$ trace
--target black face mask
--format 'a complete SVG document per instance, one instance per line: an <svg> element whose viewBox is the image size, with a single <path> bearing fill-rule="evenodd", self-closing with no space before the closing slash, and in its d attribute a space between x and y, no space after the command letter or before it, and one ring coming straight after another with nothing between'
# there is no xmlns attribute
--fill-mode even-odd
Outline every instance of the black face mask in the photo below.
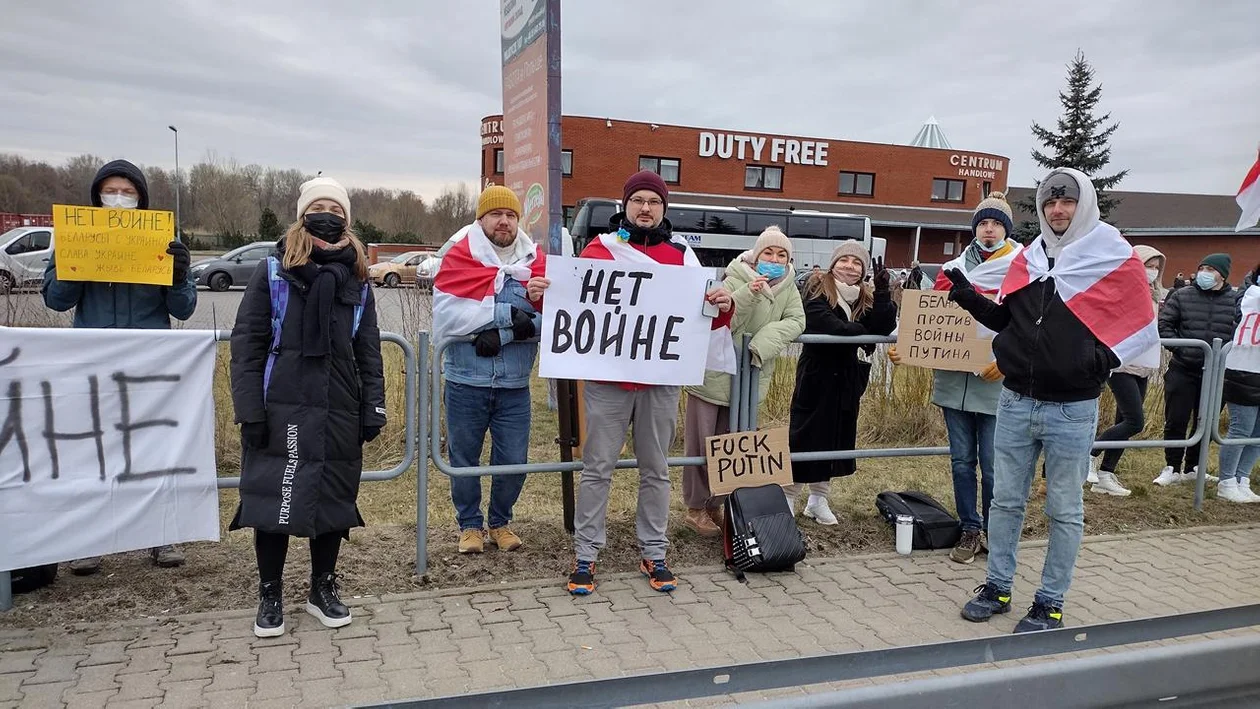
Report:
<svg viewBox="0 0 1260 709"><path fill-rule="evenodd" d="M344 218L330 212L315 212L304 215L303 220L303 225L307 232L320 239L331 243L339 240L346 228L346 222Z"/></svg>

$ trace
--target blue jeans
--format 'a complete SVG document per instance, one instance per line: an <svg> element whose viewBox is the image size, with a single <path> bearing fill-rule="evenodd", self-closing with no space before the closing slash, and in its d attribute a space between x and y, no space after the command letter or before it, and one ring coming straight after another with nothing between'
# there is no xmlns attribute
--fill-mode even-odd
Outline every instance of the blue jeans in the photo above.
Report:
<svg viewBox="0 0 1260 709"><path fill-rule="evenodd" d="M1219 451L1219 474L1222 481L1232 478L1248 480L1252 469L1260 457L1260 446L1222 445ZM1260 438L1260 407L1228 403L1227 407L1229 412L1229 425L1227 438Z"/></svg>
<svg viewBox="0 0 1260 709"><path fill-rule="evenodd" d="M951 461L955 506L964 531L987 531L990 506L992 501L994 480L993 473L995 416L981 413L974 413L948 407L941 407L947 429ZM980 468L982 508L977 512L976 465Z"/></svg>
<svg viewBox="0 0 1260 709"><path fill-rule="evenodd" d="M1002 591L1010 592L1015 574L1017 549L1039 454L1044 450L1047 493L1045 512L1050 520L1048 545L1037 602L1060 608L1070 584L1084 529L1083 491L1098 420L1098 399L1063 403L1042 401L1022 396L1004 388L1000 396L994 435L995 463L995 484L988 531L989 551L987 581Z"/></svg>
<svg viewBox="0 0 1260 709"><path fill-rule="evenodd" d="M479 466L486 432L490 432L492 441L490 465L518 464L527 462L531 423L530 392L528 388L497 388L472 386L447 381L445 393L448 450L452 464L458 467ZM461 531L483 528L484 520L481 510L481 477L451 477L451 493ZM494 528L506 526L511 520L513 507L521 492L526 478L525 474L492 475L489 509L489 527Z"/></svg>

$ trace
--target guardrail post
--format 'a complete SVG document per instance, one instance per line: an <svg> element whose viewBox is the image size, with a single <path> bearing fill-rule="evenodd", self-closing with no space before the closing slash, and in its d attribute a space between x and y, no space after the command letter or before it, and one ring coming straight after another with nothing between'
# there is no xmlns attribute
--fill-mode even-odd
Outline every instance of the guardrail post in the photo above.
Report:
<svg viewBox="0 0 1260 709"><path fill-rule="evenodd" d="M11 610L13 603L11 581L11 573L7 571L0 572L0 612Z"/></svg>
<svg viewBox="0 0 1260 709"><path fill-rule="evenodd" d="M744 333L739 347L740 355L738 359L740 370L740 428L731 430L745 431L752 430L751 417L749 412L750 406L755 406L755 395L750 390L751 370L752 370L750 344L752 337L750 333Z"/></svg>
<svg viewBox="0 0 1260 709"><path fill-rule="evenodd" d="M418 380L417 424L416 443L418 451L417 458L416 543L416 577L423 580L427 572L428 493L430 416L428 401L430 389L428 384L429 372L429 332L421 331L418 336L417 363Z"/></svg>
<svg viewBox="0 0 1260 709"><path fill-rule="evenodd" d="M752 366L750 370L748 417L748 430L758 430L758 425L760 398L759 396L761 369L758 367Z"/></svg>
<svg viewBox="0 0 1260 709"><path fill-rule="evenodd" d="M730 383L728 423L729 431L733 433L741 430L742 408L741 404L742 386L742 363L744 354L738 343L735 343L735 350L736 362L735 371L731 376Z"/></svg>
<svg viewBox="0 0 1260 709"><path fill-rule="evenodd" d="M1219 428L1220 408L1223 397L1223 388L1225 367L1221 353L1222 343L1220 338L1214 338L1210 356L1205 357L1200 404L1203 409L1200 413L1199 424L1203 433L1201 440L1197 464L1198 472L1195 483L1194 510L1201 511L1204 498L1210 455L1211 432Z"/></svg>

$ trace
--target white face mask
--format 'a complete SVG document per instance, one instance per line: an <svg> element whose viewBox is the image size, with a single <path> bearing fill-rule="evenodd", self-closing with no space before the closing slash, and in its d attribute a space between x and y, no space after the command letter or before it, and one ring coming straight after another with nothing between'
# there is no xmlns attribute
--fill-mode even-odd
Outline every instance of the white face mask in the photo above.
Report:
<svg viewBox="0 0 1260 709"><path fill-rule="evenodd" d="M1146 268L1146 272L1148 283L1154 283L1158 277L1159 273L1158 269L1154 268Z"/></svg>
<svg viewBox="0 0 1260 709"><path fill-rule="evenodd" d="M114 193L103 193L100 196L103 207L133 209L138 207L138 197Z"/></svg>

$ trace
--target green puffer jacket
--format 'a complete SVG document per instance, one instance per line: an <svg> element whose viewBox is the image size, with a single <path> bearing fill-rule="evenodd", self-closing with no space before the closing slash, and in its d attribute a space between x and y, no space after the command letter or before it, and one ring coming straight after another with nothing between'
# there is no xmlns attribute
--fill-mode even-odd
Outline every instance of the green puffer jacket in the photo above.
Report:
<svg viewBox="0 0 1260 709"><path fill-rule="evenodd" d="M748 286L757 276L756 271L743 260L749 253L745 252L728 264L724 285L732 294L735 306L734 316L731 323L732 337L737 348L746 332L752 335L750 346L753 365L761 368L758 398L759 403L766 396L774 371L776 359L788 345L804 332L806 322L801 296L796 286L794 269L789 263L785 276L766 294L753 293ZM731 375L715 371L706 371L704 385L685 387L688 394L720 406L730 405Z"/></svg>

